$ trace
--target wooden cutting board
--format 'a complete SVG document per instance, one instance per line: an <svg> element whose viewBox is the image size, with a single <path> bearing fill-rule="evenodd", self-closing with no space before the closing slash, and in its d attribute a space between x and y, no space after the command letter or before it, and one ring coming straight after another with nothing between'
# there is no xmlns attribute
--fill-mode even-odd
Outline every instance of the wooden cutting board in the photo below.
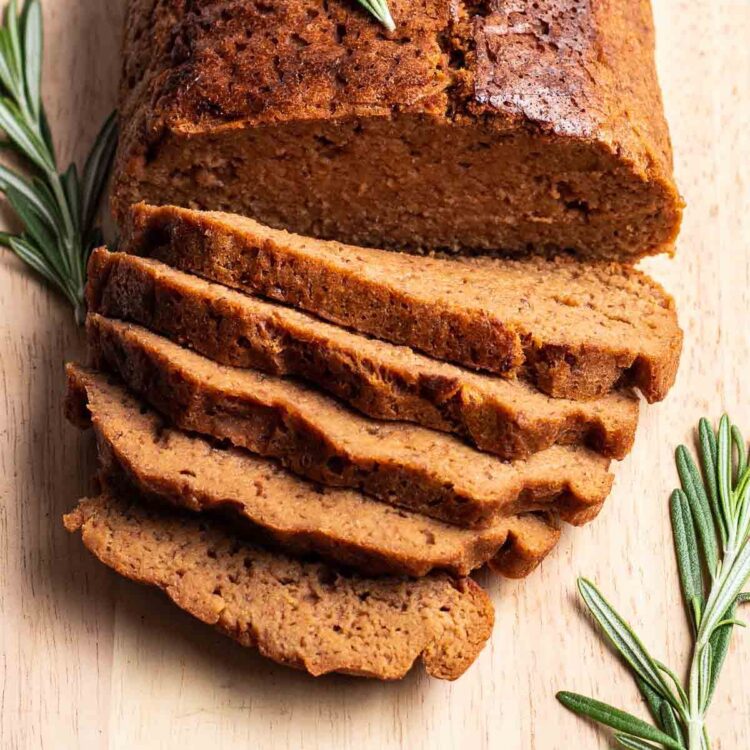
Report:
<svg viewBox="0 0 750 750"><path fill-rule="evenodd" d="M230 643L176 611L159 595L120 580L97 564L61 528L60 517L85 491L92 464L91 445L62 419L63 361L82 354L82 337L67 306L21 267L7 252L0 252L0 749L260 748L441 750L447 748L542 750L606 748L608 736L558 707L553 694L562 688L592 694L645 715L630 678L601 642L577 604L574 583L579 572L593 577L636 627L655 654L677 669L686 663L687 632L682 616L668 521L667 500L676 480L671 453L703 414L717 417L725 407L750 432L750 101L750 6L746 0L656 0L659 68L675 147L677 176L688 205L676 259L655 259L645 264L677 298L687 340L678 384L665 402L644 411L635 451L618 469L616 488L599 521L582 530L567 530L559 549L532 578L522 583L486 579L498 610L493 639L475 666L455 684L432 683L417 671L401 684L376 684L344 678L314 680L273 665ZM115 99L124 0L44 0L46 32L45 98L61 153L81 158ZM710 716L715 750L746 748L750 743L750 633L738 632Z"/></svg>

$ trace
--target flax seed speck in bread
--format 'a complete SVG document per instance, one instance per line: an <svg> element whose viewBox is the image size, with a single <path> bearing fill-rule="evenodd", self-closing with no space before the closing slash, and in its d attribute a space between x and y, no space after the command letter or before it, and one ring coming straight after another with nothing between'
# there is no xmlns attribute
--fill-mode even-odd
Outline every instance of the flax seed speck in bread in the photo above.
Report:
<svg viewBox="0 0 750 750"><path fill-rule="evenodd" d="M457 434L481 449L508 459L523 458L557 444L585 445L613 458L624 458L633 444L639 404L629 390L616 391L587 402L550 398L522 380L511 380L475 373L422 355L410 349L363 336L325 322L303 312L243 294L174 269L154 260L98 249L92 254L88 270L87 300L89 311L137 322L222 364L259 370L275 375L291 375L307 380L373 418L413 422L432 429Z"/></svg>
<svg viewBox="0 0 750 750"><path fill-rule="evenodd" d="M439 568L462 576L502 553L493 566L501 573L506 567L511 575L530 572L554 546L560 534L555 526L531 515L499 519L487 529L469 530L387 505L350 490L324 488L292 476L275 463L244 451L219 445L170 427L162 418L103 375L69 365L68 417L81 426L92 424L97 437L103 485L119 494L134 491L149 499L199 512L227 512L239 530L256 533L298 553L314 552L336 562L356 567L369 575L388 573L420 576Z"/></svg>
<svg viewBox="0 0 750 750"><path fill-rule="evenodd" d="M176 2L129 0L120 102L122 139L115 175L114 207L121 219L131 203L141 199L242 213L279 228L360 245L415 250L546 252L571 248L590 257L629 259L670 248L679 227L682 204L673 182L671 150L653 58L653 25L649 0L392 0L390 5L398 28L391 35L349 3L297 0L269 4L243 0Z"/></svg>
<svg viewBox="0 0 750 750"><path fill-rule="evenodd" d="M258 294L313 313L332 322L396 343L410 346L437 358L512 378L524 372L541 390L555 397L587 399L609 392L615 385L633 383L650 402L664 398L675 379L683 339L672 298L656 283L634 268L613 263L534 258L522 260L425 258L310 239L265 227L246 217L140 204L132 208L122 247L132 253L154 257L174 267L247 292Z"/></svg>
<svg viewBox="0 0 750 750"><path fill-rule="evenodd" d="M481 588L469 578L453 579L443 573L416 580L388 578L370 579L342 572L326 564L299 561L238 539L222 525L173 511L150 508L105 495L83 501L64 520L68 531L81 531L84 545L104 564L126 578L161 589L178 607L247 647L257 648L265 657L316 676L334 672L388 680L403 678L419 658L430 676L442 679L455 680L473 663L491 633L494 617L493 606Z"/></svg>
<svg viewBox="0 0 750 750"><path fill-rule="evenodd" d="M115 373L130 389L183 430L197 432L276 459L294 473L326 485L356 488L381 500L462 526L480 527L490 525L496 517L551 508L565 520L577 524L588 521L607 496L612 485L608 459L585 448L555 446L525 459L509 463L471 448L452 436L404 423L379 422L360 415L314 389L300 383L249 370L221 366L140 327L90 314L87 323L90 356L97 368Z"/></svg>

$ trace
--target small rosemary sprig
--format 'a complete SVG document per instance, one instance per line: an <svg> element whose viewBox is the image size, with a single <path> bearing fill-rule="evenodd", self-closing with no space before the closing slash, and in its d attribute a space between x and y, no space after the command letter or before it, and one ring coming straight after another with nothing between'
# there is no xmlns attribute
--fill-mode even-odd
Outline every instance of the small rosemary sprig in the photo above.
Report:
<svg viewBox="0 0 750 750"><path fill-rule="evenodd" d="M682 592L694 639L686 688L670 669L651 656L632 629L587 579L579 579L578 588L587 607L632 671L655 722L650 724L609 705L574 693L562 692L556 697L570 710L618 730L615 739L620 746L634 750L669 748L673 750L709 750L710 744L705 719L728 648L734 625L745 625L735 617L737 606L750 598L742 591L750 577L750 471L746 446L741 433L724 415L717 434L705 418L700 421L698 431L701 472L683 445L676 450L676 462L682 488L674 491L670 500L671 519Z"/></svg>
<svg viewBox="0 0 750 750"><path fill-rule="evenodd" d="M392 17L386 0L358 0L359 4L375 17L389 31L395 31L395 24Z"/></svg>
<svg viewBox="0 0 750 750"><path fill-rule="evenodd" d="M16 153L29 176L24 176L4 166L0 166L0 188L24 228L20 234L0 233L0 244L7 247L65 295L73 306L79 323L84 317L83 296L87 260L92 249L102 242L100 231L94 224L98 207L116 145L117 137L115 115L110 116L99 133L80 177L74 163L60 174L46 114L41 100L42 40L42 14L39 0L26 0L19 14L17 0L10 0L5 9L0 26L0 127L7 137L1 144Z"/></svg>

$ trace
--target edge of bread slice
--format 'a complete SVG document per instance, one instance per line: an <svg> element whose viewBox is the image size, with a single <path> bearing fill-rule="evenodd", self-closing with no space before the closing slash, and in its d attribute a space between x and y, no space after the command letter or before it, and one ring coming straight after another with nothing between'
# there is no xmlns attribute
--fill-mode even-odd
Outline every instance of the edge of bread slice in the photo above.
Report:
<svg viewBox="0 0 750 750"><path fill-rule="evenodd" d="M270 374L303 378L375 419L413 422L432 429L456 434L480 448L506 459L523 458L557 444L584 445L613 458L623 458L632 448L638 417L638 402L630 389L617 390L590 402L551 398L523 380L513 380L477 373L424 356L410 349L361 335L318 319L306 313L236 291L183 272L152 259L111 252L101 247L93 252L88 267L87 303L91 312L138 323L217 362L231 366L257 369Z"/></svg>
<svg viewBox="0 0 750 750"><path fill-rule="evenodd" d="M520 260L428 258L313 239L266 227L251 219L233 214L138 204L133 207L123 235L123 248L134 254L152 256L182 270L311 312L325 319L395 343L409 345L434 357L512 378L524 371L542 391L557 397L587 399L606 393L621 382L636 384L650 402L663 399L674 382L683 342L673 300L661 286L631 266L559 257L554 259L534 258Z"/></svg>
<svg viewBox="0 0 750 750"><path fill-rule="evenodd" d="M610 460L586 448L555 446L512 464L468 446L455 437L403 422L378 422L350 410L327 395L301 383L245 369L225 367L134 324L104 318L90 313L86 324L91 358L97 368L114 373L135 393L181 429L200 433L278 460L293 473L328 486L349 487L390 503L459 525L477 527L490 525L495 517L551 508L565 520L577 524L587 522L599 508L611 490L612 476L608 471Z"/></svg>
<svg viewBox="0 0 750 750"><path fill-rule="evenodd" d="M93 426L99 449L102 485L119 493L135 491L146 499L199 512L223 513L232 519L238 531L267 539L296 553L314 553L364 571L369 575L388 573L420 576L439 568L462 576L502 553L494 568L517 576L516 568L529 573L555 545L560 535L556 523L525 515L498 519L492 526L477 530L461 528L374 500L353 490L324 488L296 477L272 461L174 429L159 415L106 376L77 366L68 366L68 396L66 406L68 418L80 427Z"/></svg>
<svg viewBox="0 0 750 750"><path fill-rule="evenodd" d="M150 508L105 495L81 501L77 508L63 519L68 532L81 531L83 543L101 562L126 578L160 589L180 608L240 643L281 664L301 669L315 676L336 672L385 680L402 679L420 658L429 676L454 681L474 662L490 635L494 620L493 606L484 591L469 578L455 580L442 573L416 580L387 578L371 579L344 573L324 563L299 561L235 538L223 528L198 517Z"/></svg>

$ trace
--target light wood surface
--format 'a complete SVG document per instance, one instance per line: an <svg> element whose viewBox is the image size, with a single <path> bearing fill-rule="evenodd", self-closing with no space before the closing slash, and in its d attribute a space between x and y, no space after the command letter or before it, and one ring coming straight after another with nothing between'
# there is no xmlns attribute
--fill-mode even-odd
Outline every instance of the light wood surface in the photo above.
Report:
<svg viewBox="0 0 750 750"><path fill-rule="evenodd" d="M597 696L644 714L630 678L596 634L577 604L573 582L580 572L594 579L632 622L655 653L680 671L686 662L688 641L680 604L668 522L667 498L676 480L671 453L703 414L716 417L726 408L750 432L750 404L746 397L750 348L750 8L747 0L657 0L658 62L675 149L677 176L688 205L676 259L654 259L645 264L676 297L687 339L678 384L664 404L644 409L634 452L618 469L615 491L598 521L583 530L567 530L559 549L530 580L516 583L485 578L498 609L494 636L476 665L454 685L427 680L417 669L401 684L378 684L343 678L312 680L240 649L172 608L160 595L122 581L101 567L61 528L60 517L86 489L92 461L90 439L79 436L62 418L63 361L81 354L82 341L68 308L6 253L0 254L0 748L122 748L218 748L391 749L498 748L546 750L608 747L608 736L563 710L554 699L555 690L568 689ZM123 0L45 0L46 43L45 96L61 153L80 158L114 101ZM750 746L750 633L738 632L710 717L715 750Z"/></svg>

